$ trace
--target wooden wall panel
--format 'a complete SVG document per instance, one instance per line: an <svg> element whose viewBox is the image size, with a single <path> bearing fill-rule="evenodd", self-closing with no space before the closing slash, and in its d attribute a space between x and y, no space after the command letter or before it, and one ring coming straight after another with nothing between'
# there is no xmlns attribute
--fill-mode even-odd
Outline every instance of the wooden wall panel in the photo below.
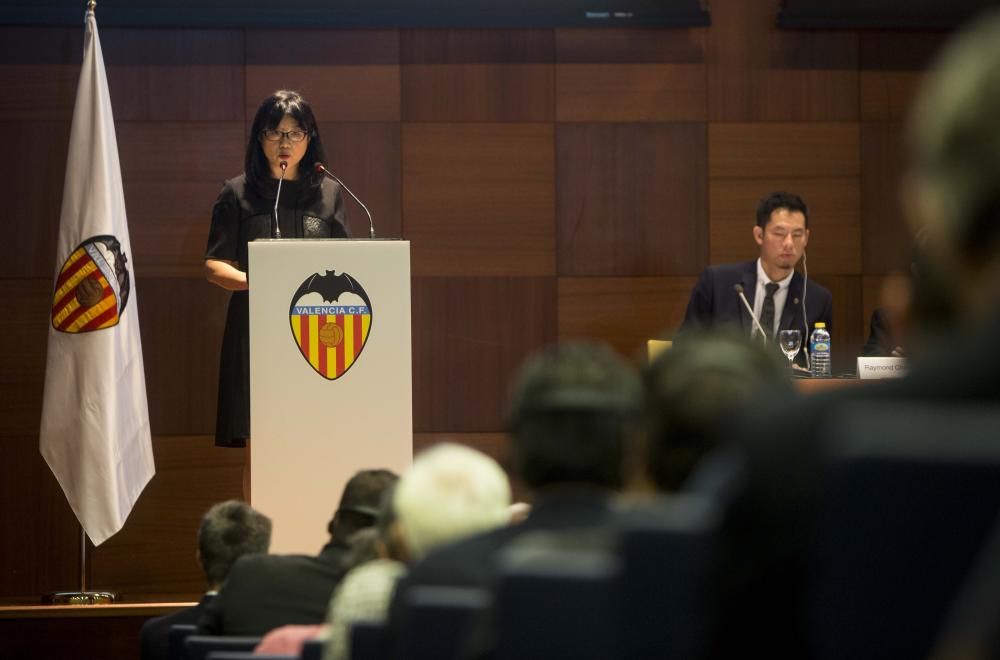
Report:
<svg viewBox="0 0 1000 660"><path fill-rule="evenodd" d="M0 181L4 182L3 196L5 200L4 227L8 249L0 263L0 278L54 277L55 272L56 242L70 129L69 121L33 121L26 118L16 122L19 130L8 138L9 153L17 154L17 158L0 158Z"/></svg>
<svg viewBox="0 0 1000 660"><path fill-rule="evenodd" d="M864 317L864 308L862 284L862 278L857 276L821 275L813 279L829 290L833 297L833 318L832 347L834 373L854 373L856 369L856 358L860 351L866 337L867 321Z"/></svg>
<svg viewBox="0 0 1000 660"><path fill-rule="evenodd" d="M242 119L244 100L244 34L237 30L189 30L101 29L100 33L115 121L140 120L169 121L229 121Z"/></svg>
<svg viewBox="0 0 1000 660"><path fill-rule="evenodd" d="M860 170L859 127L857 123L784 122L780 123L710 123L709 128L709 173L712 178L756 178L761 177L791 179L857 177Z"/></svg>
<svg viewBox="0 0 1000 660"><path fill-rule="evenodd" d="M179 278L139 278L137 289L151 429L154 434L214 434L220 349L229 294L203 279Z"/></svg>
<svg viewBox="0 0 1000 660"><path fill-rule="evenodd" d="M639 363L644 362L647 339L670 338L682 322L695 277L654 278L650 277L630 277L626 278L560 278L558 282L558 335L560 341L594 339L605 341L615 348L620 354Z"/></svg>
<svg viewBox="0 0 1000 660"><path fill-rule="evenodd" d="M607 121L649 122L654 121L697 121L706 119L706 105L705 70L702 64L559 64L556 68L556 118L562 122Z"/></svg>
<svg viewBox="0 0 1000 660"><path fill-rule="evenodd" d="M517 275L552 275L555 271L554 131L551 124L404 124L402 145L404 236L411 241L412 272L415 276L438 275L480 276Z"/></svg>
<svg viewBox="0 0 1000 660"><path fill-rule="evenodd" d="M214 438L209 436L157 436L152 441L157 472L140 497L123 530L99 547L90 549L91 582L94 588L118 591L129 602L150 598L163 601L196 600L205 589L204 575L195 558L197 531L202 516L213 504L229 499L241 499L244 449L214 448Z"/></svg>
<svg viewBox="0 0 1000 660"><path fill-rule="evenodd" d="M713 24L707 42L709 117L716 121L850 121L858 118L858 41L856 33L811 31L807 34L780 30L774 25L779 0L716 0L712 5Z"/></svg>
<svg viewBox="0 0 1000 660"><path fill-rule="evenodd" d="M634 28L603 28L556 28L555 33L555 59L558 64L577 63L608 64L613 63L658 63L699 64L705 62L705 43L708 30L701 28L663 30Z"/></svg>
<svg viewBox="0 0 1000 660"><path fill-rule="evenodd" d="M860 113L862 121L898 122L903 121L908 117L917 93L924 80L924 74L920 72L867 70L861 72L860 81L861 106Z"/></svg>
<svg viewBox="0 0 1000 660"><path fill-rule="evenodd" d="M426 64L553 63L555 38L552 29L512 29L478 30L442 29L438 30L403 30L400 35L400 59L403 64Z"/></svg>
<svg viewBox="0 0 1000 660"><path fill-rule="evenodd" d="M79 528L58 484L39 452L37 418L34 429L25 435L0 433L3 459L0 465L0 602L17 602L38 603L45 593L79 589Z"/></svg>
<svg viewBox="0 0 1000 660"><path fill-rule="evenodd" d="M399 124L388 122L353 123L342 122L331 123L327 122L320 125L329 167L368 207L372 214L377 237L400 237L402 230L401 192L401 140ZM364 211L345 192L344 201L352 237L366 237L370 234L368 220Z"/></svg>
<svg viewBox="0 0 1000 660"><path fill-rule="evenodd" d="M205 250L211 219L212 206L225 180L241 173L246 139L242 122L139 122L118 122L117 134L136 270L139 276L202 277Z"/></svg>
<svg viewBox="0 0 1000 660"><path fill-rule="evenodd" d="M405 121L455 121L506 122L523 121L530 122L551 121L554 112L553 104L554 73L552 64L493 64L406 64L402 70L402 116Z"/></svg>
<svg viewBox="0 0 1000 660"><path fill-rule="evenodd" d="M802 197L809 209L810 241L808 247L808 266L812 274L860 274L862 270L862 234L859 181L854 178L809 179L713 179L710 185L710 264L738 262L758 258L759 249L752 236L756 218L756 208L760 200L771 192L783 189Z"/></svg>
<svg viewBox="0 0 1000 660"><path fill-rule="evenodd" d="M295 89L307 97L319 121L399 121L400 110L399 33L395 30L349 30L339 31L317 30L251 30L246 35L246 77L245 118L250 122L263 99L278 89Z"/></svg>
<svg viewBox="0 0 1000 660"><path fill-rule="evenodd" d="M83 50L83 30L77 28L0 26L0 84L6 90L18 90L0 97L0 121L34 121L70 120L72 113Z"/></svg>
<svg viewBox="0 0 1000 660"><path fill-rule="evenodd" d="M413 324L413 409L414 431L418 433L497 432L504 428L503 415L512 375L527 356L556 338L556 300L555 279L550 277L490 278L440 278L414 277L412 292Z"/></svg>
<svg viewBox="0 0 1000 660"><path fill-rule="evenodd" d="M902 126L898 123L884 123L866 122L861 125L862 172L860 181L861 199L864 272L868 274L886 274L892 272L907 272L912 255L910 233L901 205L900 181L904 163L902 139Z"/></svg>
<svg viewBox="0 0 1000 660"><path fill-rule="evenodd" d="M0 437L9 435L26 436L38 433L45 371L47 338L50 322L52 283L47 279L0 279L0 287L7 295L7 307L3 316L2 337L5 350L0 353Z"/></svg>
<svg viewBox="0 0 1000 660"><path fill-rule="evenodd" d="M560 275L679 275L696 273L703 267L706 250L706 153L704 123L678 123L672 124L559 125L557 136L558 251Z"/></svg>

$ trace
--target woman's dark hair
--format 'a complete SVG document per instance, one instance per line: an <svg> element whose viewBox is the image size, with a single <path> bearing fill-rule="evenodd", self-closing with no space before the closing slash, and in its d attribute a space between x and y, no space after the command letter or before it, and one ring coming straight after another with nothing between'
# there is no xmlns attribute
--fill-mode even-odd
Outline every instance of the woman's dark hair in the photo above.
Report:
<svg viewBox="0 0 1000 660"><path fill-rule="evenodd" d="M296 120L309 136L308 148L299 166L299 176L309 187L318 191L322 183L323 175L313 169L314 162L325 162L325 153L314 114L310 106L298 92L287 90L280 90L275 92L263 102L257 111L251 127L246 151L244 168L248 187L259 194L267 192L267 184L273 178L260 141L262 130L276 128L286 114Z"/></svg>

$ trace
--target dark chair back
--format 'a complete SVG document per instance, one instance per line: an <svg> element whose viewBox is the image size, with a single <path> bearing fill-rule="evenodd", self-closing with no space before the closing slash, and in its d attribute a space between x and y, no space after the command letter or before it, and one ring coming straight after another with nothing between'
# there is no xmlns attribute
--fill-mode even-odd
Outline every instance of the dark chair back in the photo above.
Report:
<svg viewBox="0 0 1000 660"><path fill-rule="evenodd" d="M495 648L498 660L518 660L562 658L600 658L604 660L617 660L624 656L619 639L619 563L613 552L597 549L584 539L576 543L563 534L554 534L551 542L544 540L545 533L532 533L533 539L524 534L516 541L520 547L506 549L501 558L494 619L483 648ZM582 549L572 551L574 545Z"/></svg>
<svg viewBox="0 0 1000 660"><path fill-rule="evenodd" d="M326 643L325 640L307 640L303 645L300 656L300 660L322 660L323 655Z"/></svg>
<svg viewBox="0 0 1000 660"><path fill-rule="evenodd" d="M416 586L406 593L405 605L407 612L405 618L405 627L402 633L404 642L403 647L406 660L445 660L461 658L473 628L487 610L491 602L490 595L481 589L438 586Z"/></svg>
<svg viewBox="0 0 1000 660"><path fill-rule="evenodd" d="M244 651L251 652L261 641L261 637L211 636L190 635L185 642L186 651L188 660L207 660L210 653L216 651Z"/></svg>
<svg viewBox="0 0 1000 660"><path fill-rule="evenodd" d="M828 429L832 454L829 469L822 486L823 498L817 526L811 612L811 638L815 657L860 660L890 658L926 658L948 610L1000 515L1000 415L995 408L881 405L854 406L838 415L838 423Z"/></svg>
<svg viewBox="0 0 1000 660"><path fill-rule="evenodd" d="M628 524L622 533L621 618L622 642L626 657L635 660L660 657L676 660L686 660L702 657L707 648L713 613L711 598L714 588L712 578L721 517L717 508L707 499L689 495L669 497L650 509L648 519Z"/></svg>
<svg viewBox="0 0 1000 660"><path fill-rule="evenodd" d="M187 656L185 644L185 640L196 632L198 626L190 624L177 624L170 627L168 634L168 657L172 660L187 660Z"/></svg>
<svg viewBox="0 0 1000 660"><path fill-rule="evenodd" d="M379 621L357 621L350 627L350 652L351 660L384 660L389 657L389 646L386 623Z"/></svg>

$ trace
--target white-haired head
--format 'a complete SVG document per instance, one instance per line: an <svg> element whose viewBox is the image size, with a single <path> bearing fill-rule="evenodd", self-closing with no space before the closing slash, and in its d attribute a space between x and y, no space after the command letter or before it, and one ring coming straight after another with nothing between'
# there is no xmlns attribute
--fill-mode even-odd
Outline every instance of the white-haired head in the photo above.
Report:
<svg viewBox="0 0 1000 660"><path fill-rule="evenodd" d="M411 467L400 479L393 495L393 505L413 559L418 559L437 546L479 532L501 526L507 522L510 502L510 487L506 474L495 461L482 453L465 446L443 442L419 454Z"/></svg>

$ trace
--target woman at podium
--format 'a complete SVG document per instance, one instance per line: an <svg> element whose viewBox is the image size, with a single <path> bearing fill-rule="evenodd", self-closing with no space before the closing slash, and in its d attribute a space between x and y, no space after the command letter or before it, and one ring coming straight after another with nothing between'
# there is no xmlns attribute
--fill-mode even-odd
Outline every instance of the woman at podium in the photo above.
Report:
<svg viewBox="0 0 1000 660"><path fill-rule="evenodd" d="M332 238L348 236L340 186L313 169L313 163L325 161L325 155L314 112L298 92L279 90L263 101L256 114L248 136L243 175L226 181L214 205L205 258L206 277L210 282L232 292L222 342L215 441L217 446L245 447L251 437L250 420L249 367L248 243L255 239L280 238ZM244 470L244 491L248 494L249 459Z"/></svg>

